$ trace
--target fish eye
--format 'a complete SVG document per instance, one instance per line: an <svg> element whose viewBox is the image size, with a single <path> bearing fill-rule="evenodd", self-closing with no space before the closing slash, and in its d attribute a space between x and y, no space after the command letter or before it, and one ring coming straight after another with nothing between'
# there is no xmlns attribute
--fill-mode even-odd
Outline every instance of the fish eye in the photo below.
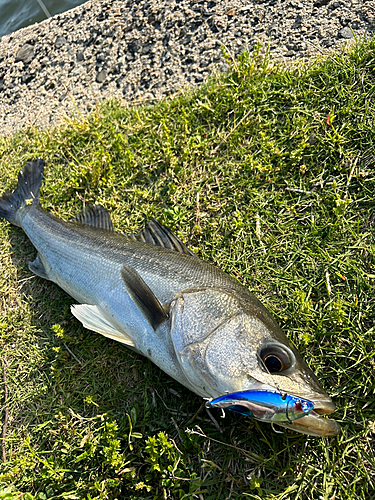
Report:
<svg viewBox="0 0 375 500"><path fill-rule="evenodd" d="M273 373L279 373L291 367L294 361L294 355L288 349L283 346L276 344L268 344L260 349L259 356L261 360L263 366L268 372Z"/></svg>

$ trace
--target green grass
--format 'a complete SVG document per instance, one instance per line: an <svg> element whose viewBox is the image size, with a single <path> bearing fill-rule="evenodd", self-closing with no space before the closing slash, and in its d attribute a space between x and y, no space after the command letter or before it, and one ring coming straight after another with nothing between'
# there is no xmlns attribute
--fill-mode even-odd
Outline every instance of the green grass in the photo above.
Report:
<svg viewBox="0 0 375 500"><path fill-rule="evenodd" d="M41 196L43 207L64 219L81 211L83 203L102 203L110 210L116 229L126 232L140 229L148 218L155 217L176 232L202 258L214 263L249 287L272 312L335 401L342 434L334 439L314 438L292 433L276 434L270 426L228 412L224 420L215 412L220 431L204 410L189 424L201 403L201 399L165 375L159 368L118 344L82 328L69 312L72 299L51 283L30 275L27 264L36 254L22 230L1 222L0 273L0 346L8 393L9 418L5 443L6 460L0 468L0 498L29 499L246 499L367 500L375 498L375 445L374 249L375 203L375 39L307 65L277 66L257 53L241 56L226 73L210 81L207 85L151 107L123 109L113 101L101 106L87 120L80 117L63 127L43 132L31 130L0 140L1 191L15 187L17 172L26 161L40 156L46 160L46 174ZM3 423L5 418L4 381L0 382Z"/></svg>

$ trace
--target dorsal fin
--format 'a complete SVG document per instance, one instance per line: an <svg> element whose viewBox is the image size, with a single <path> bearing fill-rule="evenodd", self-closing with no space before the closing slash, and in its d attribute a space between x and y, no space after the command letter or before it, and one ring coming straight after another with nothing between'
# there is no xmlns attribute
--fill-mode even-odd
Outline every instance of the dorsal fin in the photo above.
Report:
<svg viewBox="0 0 375 500"><path fill-rule="evenodd" d="M144 230L136 235L132 234L128 236L144 243L155 245L192 256L197 257L190 249L186 247L182 241L169 229L153 218L148 222L147 222Z"/></svg>
<svg viewBox="0 0 375 500"><path fill-rule="evenodd" d="M103 206L99 205L89 205L81 212L75 217L70 222L76 222L81 224L103 229L114 231L114 228L109 214L107 210Z"/></svg>

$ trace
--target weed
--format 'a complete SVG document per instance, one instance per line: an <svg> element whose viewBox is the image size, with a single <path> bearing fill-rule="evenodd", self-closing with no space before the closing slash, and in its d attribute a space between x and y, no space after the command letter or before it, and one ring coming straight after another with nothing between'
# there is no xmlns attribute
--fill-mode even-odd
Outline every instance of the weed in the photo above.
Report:
<svg viewBox="0 0 375 500"><path fill-rule="evenodd" d="M220 423L221 433L203 411L188 425L201 403L199 398L172 380L150 362L107 339L83 329L70 314L71 299L56 286L31 275L26 265L36 254L20 229L1 223L0 324L1 355L6 361L9 419L5 444L6 459L0 471L0 498L52 499L149 499L166 498L304 500L374 499L375 482L374 433L374 322L375 126L374 122L375 40L369 40L339 54L286 68L261 57L259 50L228 61L230 68L204 86L149 107L123 109L115 102L105 103L85 120L47 131L30 130L0 140L1 185L4 190L14 187L18 170L29 158L44 157L47 165L41 196L43 207L61 218L71 218L87 203L101 203L110 210L117 231L138 231L149 217L155 217L175 231L201 258L211 261L249 287L272 312L335 401L342 434L335 439L313 438L291 433L275 434L270 426L228 413Z"/></svg>

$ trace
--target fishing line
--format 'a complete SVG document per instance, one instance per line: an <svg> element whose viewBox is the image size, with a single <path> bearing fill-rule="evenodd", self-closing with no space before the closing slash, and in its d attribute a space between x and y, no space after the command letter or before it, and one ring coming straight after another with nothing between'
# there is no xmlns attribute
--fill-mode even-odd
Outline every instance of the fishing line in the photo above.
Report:
<svg viewBox="0 0 375 500"><path fill-rule="evenodd" d="M284 393L282 392L278 383L276 379L275 382L275 386L278 391L279 392L281 397L284 402L286 398L287 397L287 393L285 391ZM270 372L263 359L260 359L265 369L272 378L273 376L271 372Z"/></svg>
<svg viewBox="0 0 375 500"><path fill-rule="evenodd" d="M51 18L52 17L46 6L43 1L44 0L37 0L37 1L39 5L43 11L47 18Z"/></svg>

